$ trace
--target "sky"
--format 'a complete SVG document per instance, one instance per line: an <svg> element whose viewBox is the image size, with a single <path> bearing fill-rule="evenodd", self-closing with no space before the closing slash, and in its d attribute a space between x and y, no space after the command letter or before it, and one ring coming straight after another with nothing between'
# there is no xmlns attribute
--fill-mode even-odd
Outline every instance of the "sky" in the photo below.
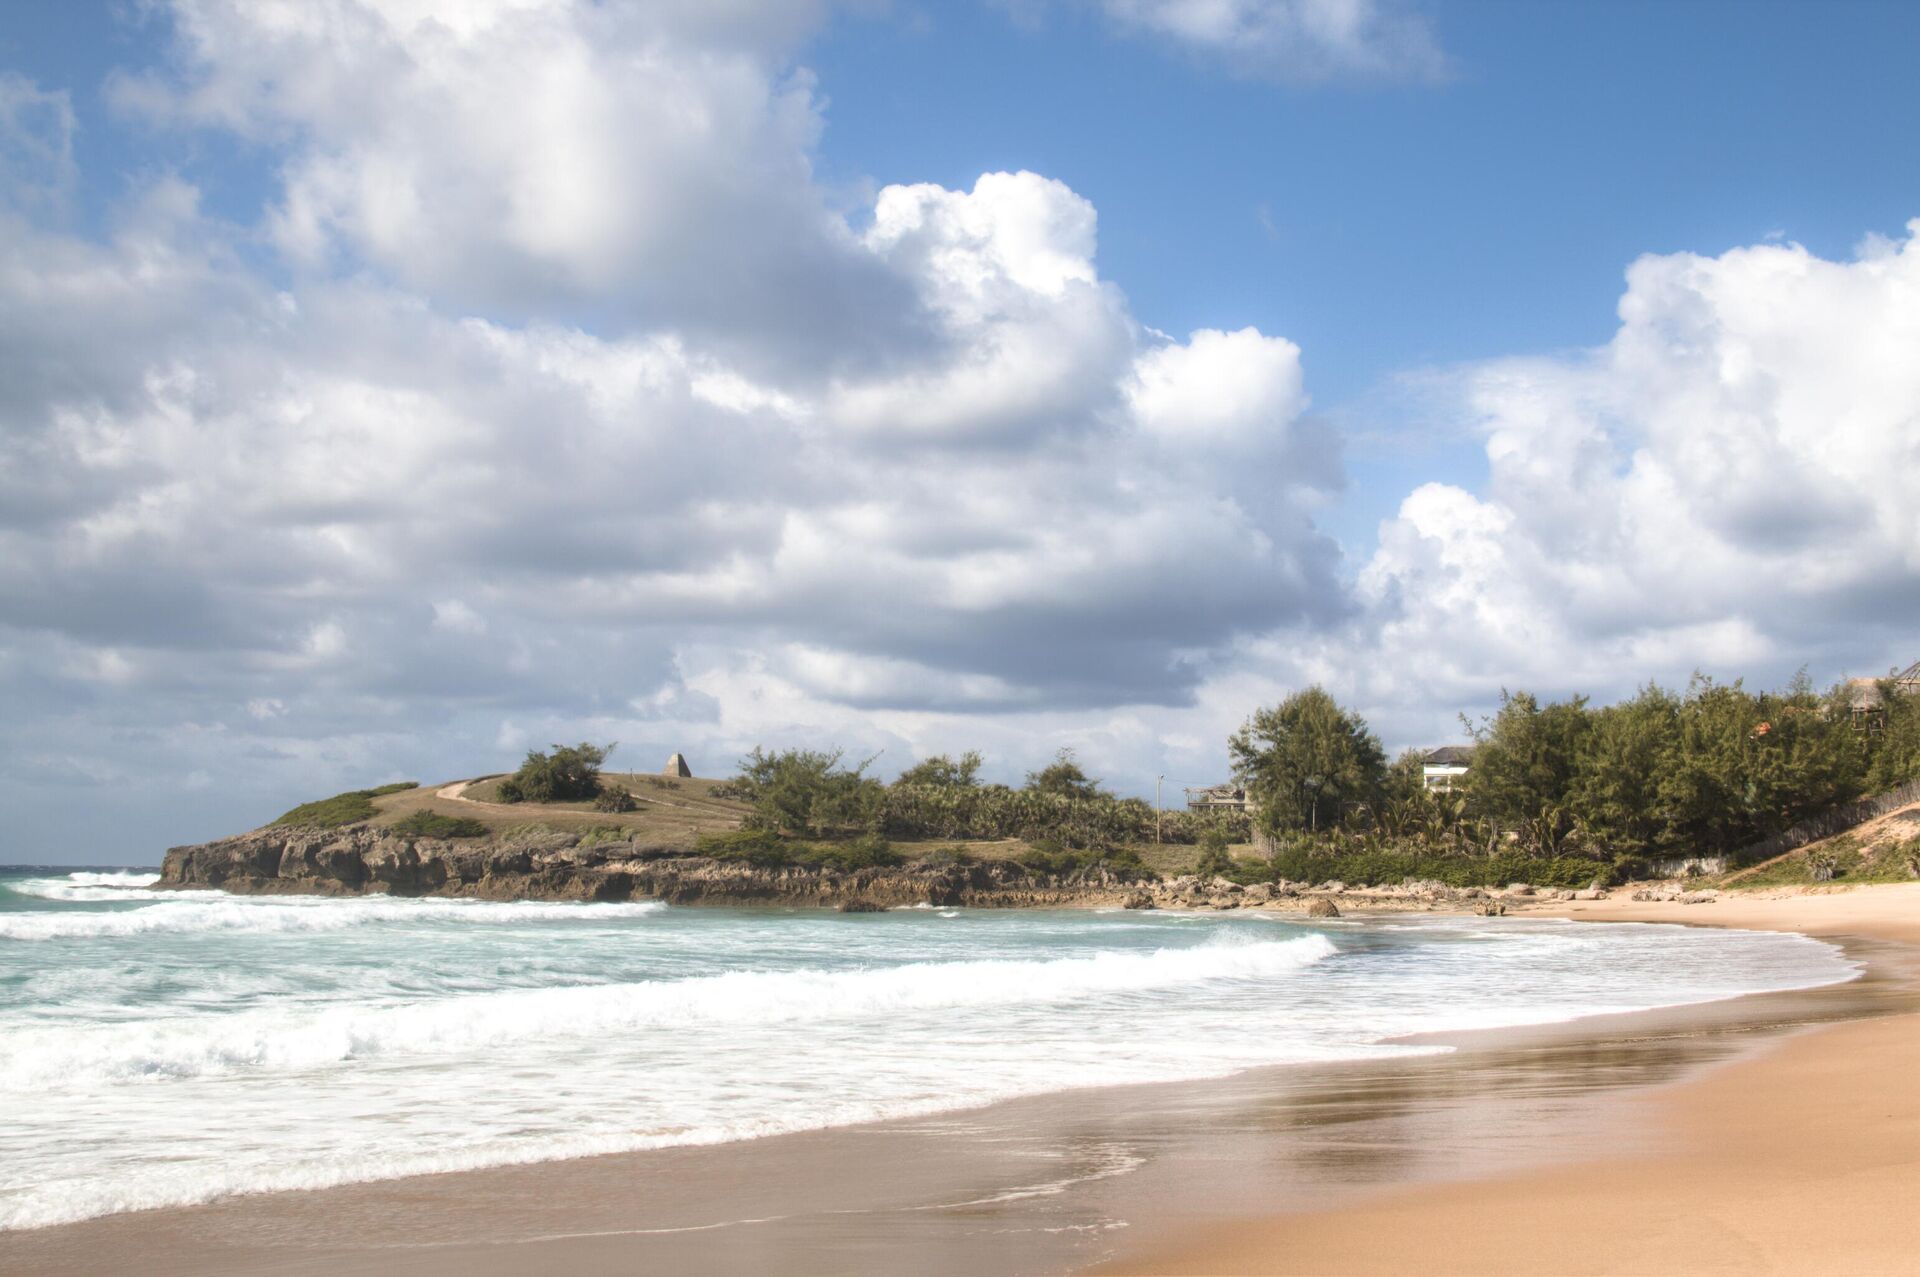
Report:
<svg viewBox="0 0 1920 1277"><path fill-rule="evenodd" d="M1226 737L1251 711L1316 681L1365 714L1390 749L1452 742L1510 688L1608 699L1699 672L1771 686L1803 668L1820 684L1920 660L1920 176L1912 155L1920 7L1903 3L1400 3L1395 0L464 0L17 0L0 23L0 862L144 862L345 787L501 771L551 741L619 741L614 764L651 771L677 750L711 776L754 746L842 747L885 777L932 753L978 748L1009 783L1065 747L1123 794L1222 779Z"/></svg>

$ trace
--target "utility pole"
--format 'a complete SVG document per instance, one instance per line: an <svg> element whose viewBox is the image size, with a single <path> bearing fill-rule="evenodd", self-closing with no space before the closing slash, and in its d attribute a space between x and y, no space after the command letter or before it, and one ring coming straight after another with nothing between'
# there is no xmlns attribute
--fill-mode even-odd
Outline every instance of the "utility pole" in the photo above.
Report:
<svg viewBox="0 0 1920 1277"><path fill-rule="evenodd" d="M1161 795L1161 786L1164 779L1163 774L1156 777L1156 798L1155 802L1156 820L1156 845L1160 844L1162 840Z"/></svg>

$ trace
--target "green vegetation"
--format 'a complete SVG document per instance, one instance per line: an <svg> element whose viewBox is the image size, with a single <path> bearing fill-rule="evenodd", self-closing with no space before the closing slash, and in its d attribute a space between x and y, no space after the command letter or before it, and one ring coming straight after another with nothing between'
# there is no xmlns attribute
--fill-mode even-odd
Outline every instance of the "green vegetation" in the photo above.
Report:
<svg viewBox="0 0 1920 1277"><path fill-rule="evenodd" d="M1314 686L1291 695L1277 707L1261 709L1228 741L1234 770L1258 810L1263 833L1277 834L1300 830L1315 832L1321 827L1323 812L1330 823L1351 807L1376 802L1386 782L1386 762L1379 742L1358 714L1342 709L1324 689Z"/></svg>
<svg viewBox="0 0 1920 1277"><path fill-rule="evenodd" d="M798 835L826 835L856 831L876 832L885 787L865 774L867 762L851 768L842 766L843 750L818 751L795 749L770 754L757 748L741 762L741 773L732 784L739 794L754 807L746 823L750 829Z"/></svg>
<svg viewBox="0 0 1920 1277"><path fill-rule="evenodd" d="M1135 850L1125 847L1070 847L1054 839L1041 839L1013 852L1012 859L1029 869L1064 877L1094 871L1106 870L1125 877L1150 875L1149 871Z"/></svg>
<svg viewBox="0 0 1920 1277"><path fill-rule="evenodd" d="M413 812L390 827L393 832L412 837L451 839L481 837L488 833L488 827L480 821L465 817L452 817L423 809Z"/></svg>
<svg viewBox="0 0 1920 1277"><path fill-rule="evenodd" d="M696 853L725 861L739 861L761 868L809 867L848 872L898 865L905 859L884 839L874 835L864 835L844 842L817 844L786 838L766 829L748 829L727 833L702 836L696 843Z"/></svg>
<svg viewBox="0 0 1920 1277"><path fill-rule="evenodd" d="M1746 888L1789 886L1829 881L1849 884L1899 882L1920 878L1920 837L1875 847L1862 845L1853 834L1845 834L1746 870L1737 871L1719 880L1719 885Z"/></svg>
<svg viewBox="0 0 1920 1277"><path fill-rule="evenodd" d="M1892 680L1882 680L1879 685L1883 708L1879 711L1875 730L1867 733L1872 737L1866 787L1869 792L1885 792L1920 776L1920 696L1900 692Z"/></svg>
<svg viewBox="0 0 1920 1277"><path fill-rule="evenodd" d="M1544 705L1525 692L1507 696L1499 713L1475 732L1479 745L1465 785L1466 816L1486 832L1513 837L1535 853L1646 857L1684 852L1706 854L1735 851L1840 803L1859 798L1885 777L1889 785L1913 778L1887 753L1892 731L1872 731L1855 722L1839 691L1822 698L1802 676L1782 692L1757 693L1697 676L1683 695L1650 685L1631 700L1595 710L1582 697ZM1890 711L1905 719L1914 711L1911 697L1893 696Z"/></svg>
<svg viewBox="0 0 1920 1277"><path fill-rule="evenodd" d="M975 787L979 784L978 773L984 761L982 755L976 751L968 751L956 760L947 755L932 756L903 772L893 784L897 786L916 787Z"/></svg>
<svg viewBox="0 0 1920 1277"><path fill-rule="evenodd" d="M1197 872L1248 882L1275 879L1373 884L1425 878L1457 886L1495 886L1512 880L1572 888L1644 875L1655 858L1735 852L1837 805L1920 776L1920 699L1883 685L1885 706L1863 721L1841 690L1817 695L1803 676L1780 692L1755 692L1697 675L1682 693L1650 685L1622 703L1597 707L1580 695L1550 702L1524 691L1504 694L1497 714L1468 728L1475 743L1471 767L1451 792L1425 789L1419 750L1388 762L1367 722L1317 686L1254 713L1229 742L1236 780L1253 800L1253 810L1156 811L1142 799L1115 797L1065 749L1018 788L982 781L983 759L976 751L927 758L885 785L834 750L752 751L735 779L711 792L745 799L753 809L736 841L706 840L723 856L770 864L808 863L805 838L943 839L1025 843L1008 855L1037 870L1067 874L1097 867L1143 872L1142 849L1167 873L1192 863ZM1920 873L1919 839L1910 866L1899 857L1811 866L1837 878ZM1230 845L1258 840L1269 854L1235 860ZM1198 844L1191 863L1155 843ZM1799 862L1789 871L1805 881L1810 866Z"/></svg>
<svg viewBox="0 0 1920 1277"><path fill-rule="evenodd" d="M583 742L574 746L553 745L551 753L530 750L519 770L499 784L499 800L504 803L548 803L591 800L601 792L600 768L615 745L597 746Z"/></svg>
<svg viewBox="0 0 1920 1277"><path fill-rule="evenodd" d="M1734 852L1842 803L1909 781L1920 771L1920 699L1883 687L1886 705L1878 718L1859 720L1841 690L1820 696L1802 675L1781 692L1756 693L1697 675L1683 694L1651 685L1619 704L1595 708L1582 696L1549 703L1523 691L1504 695L1497 715L1469 729L1476 740L1471 768L1454 792L1429 792L1420 786L1419 754L1410 752L1386 767L1363 720L1314 687L1258 714L1232 742L1237 778L1259 802L1261 832L1285 851L1275 858L1275 872L1288 879L1390 881L1409 875L1464 885L1492 885L1509 878L1570 887L1644 872L1653 857ZM1845 860L1811 870L1846 877Z"/></svg>
<svg viewBox="0 0 1920 1277"><path fill-rule="evenodd" d="M615 814L630 812L639 809L640 803L629 790L622 786L605 786L594 800L593 807L596 812Z"/></svg>
<svg viewBox="0 0 1920 1277"><path fill-rule="evenodd" d="M1267 861L1258 863L1259 878L1312 883L1339 881L1354 885L1398 884L1411 880L1438 881L1454 887L1492 887L1517 882L1563 888L1585 888L1597 877L1610 878L1609 868L1586 858L1573 856L1543 857L1509 853L1484 856L1453 854L1430 855L1411 850L1352 846L1342 849L1299 847L1283 850ZM1241 862L1239 880L1249 881L1248 862Z"/></svg>
<svg viewBox="0 0 1920 1277"><path fill-rule="evenodd" d="M1211 828L1202 837L1199 843L1199 856L1192 872L1202 877L1230 877L1235 872L1235 864L1228 850L1229 844L1224 832Z"/></svg>
<svg viewBox="0 0 1920 1277"><path fill-rule="evenodd" d="M1057 753L1054 761L1040 771L1028 773L1024 790L1033 794L1064 799L1071 802L1083 802L1112 797L1077 764L1073 749L1063 747Z"/></svg>
<svg viewBox="0 0 1920 1277"><path fill-rule="evenodd" d="M372 819L377 812L373 801L379 797L416 788L419 782L408 781L394 783L369 789L348 791L329 798L300 805L271 822L273 826L303 826L329 828L354 824Z"/></svg>
<svg viewBox="0 0 1920 1277"><path fill-rule="evenodd" d="M1153 808L1139 799L1118 799L1101 788L1065 750L1020 789L979 781L980 755L939 756L915 765L889 786L866 774L867 763L844 767L842 750L768 752L757 749L741 761L741 774L724 788L753 805L749 828L802 837L871 833L900 838L1053 841L1074 849L1111 848L1154 839L1156 824ZM1245 815L1212 816L1181 811L1164 813L1165 838L1172 841L1193 841L1209 828L1245 835Z"/></svg>

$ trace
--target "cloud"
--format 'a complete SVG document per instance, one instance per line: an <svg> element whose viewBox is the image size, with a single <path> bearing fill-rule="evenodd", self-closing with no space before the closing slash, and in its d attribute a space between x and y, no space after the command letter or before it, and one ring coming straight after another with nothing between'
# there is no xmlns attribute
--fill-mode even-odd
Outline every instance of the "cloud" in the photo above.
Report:
<svg viewBox="0 0 1920 1277"><path fill-rule="evenodd" d="M66 91L47 91L17 72L0 72L0 202L30 213L64 212L71 200L78 176L72 148L77 123Z"/></svg>
<svg viewBox="0 0 1920 1277"><path fill-rule="evenodd" d="M812 176L811 153L823 121L812 77L790 59L825 7L809 3L597 4L576 0L523 0L453 5L347 0L177 0L171 7L175 54L169 70L116 81L117 101L166 125L225 129L277 153L282 187L266 228L287 259L313 272L369 266L441 303L523 321L562 308L606 322L670 325L731 344L734 354L829 363L861 359L913 329L905 289L861 248Z"/></svg>
<svg viewBox="0 0 1920 1277"><path fill-rule="evenodd" d="M1445 77L1448 65L1427 21L1409 5L1390 0L1099 0L1107 19L1121 31L1144 38L1171 40L1195 54L1218 61L1242 75L1299 84L1318 84L1333 80L1434 81Z"/></svg>
<svg viewBox="0 0 1920 1277"><path fill-rule="evenodd" d="M1341 483L1337 440L1309 423L1297 347L1250 329L1171 339L1143 328L1097 264L1097 212L1066 185L1032 173L985 173L969 189L891 185L846 214L831 208L806 162L819 108L791 57L804 29L784 6L598 6L542 0L461 7L430 20L421 5L179 3L177 62L161 79L120 82L121 104L181 128L236 132L275 158L281 178L254 227L209 218L186 175L138 184L98 239L16 211L0 222L0 451L0 686L22 710L9 745L130 777L117 800L154 803L168 768L220 776L225 803L347 785L373 770L455 774L524 742L602 734L647 753L696 746L732 759L788 705L812 725L884 722L898 753L986 715L1053 716L1191 701L1215 660L1247 635L1342 615L1337 553L1310 515ZM552 109L512 107L530 83Z"/></svg>
<svg viewBox="0 0 1920 1277"><path fill-rule="evenodd" d="M1617 693L1648 677L1684 678L1691 669L1779 678L1805 662L1821 677L1874 673L1912 647L1920 630L1920 517L1902 481L1920 460L1920 238L1919 221L1902 242L1880 241L1851 261L1827 261L1794 244L1761 244L1707 257L1684 253L1640 258L1628 273L1618 332L1603 349L1569 356L1496 361L1459 371L1458 398L1483 437L1491 476L1483 494L1431 483L1407 496L1358 583L1377 626L1392 694L1418 699L1424 686L1460 704L1480 703L1498 685Z"/></svg>

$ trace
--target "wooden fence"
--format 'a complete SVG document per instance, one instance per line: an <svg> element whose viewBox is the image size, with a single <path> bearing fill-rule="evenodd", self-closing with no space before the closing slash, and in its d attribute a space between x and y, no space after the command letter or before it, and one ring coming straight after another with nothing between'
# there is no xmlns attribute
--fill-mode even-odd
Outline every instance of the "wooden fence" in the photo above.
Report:
<svg viewBox="0 0 1920 1277"><path fill-rule="evenodd" d="M1803 821L1769 838L1739 849L1730 858L1731 864L1746 865L1773 858L1817 840L1834 835L1893 810L1920 801L1920 779L1885 793L1835 808Z"/></svg>

